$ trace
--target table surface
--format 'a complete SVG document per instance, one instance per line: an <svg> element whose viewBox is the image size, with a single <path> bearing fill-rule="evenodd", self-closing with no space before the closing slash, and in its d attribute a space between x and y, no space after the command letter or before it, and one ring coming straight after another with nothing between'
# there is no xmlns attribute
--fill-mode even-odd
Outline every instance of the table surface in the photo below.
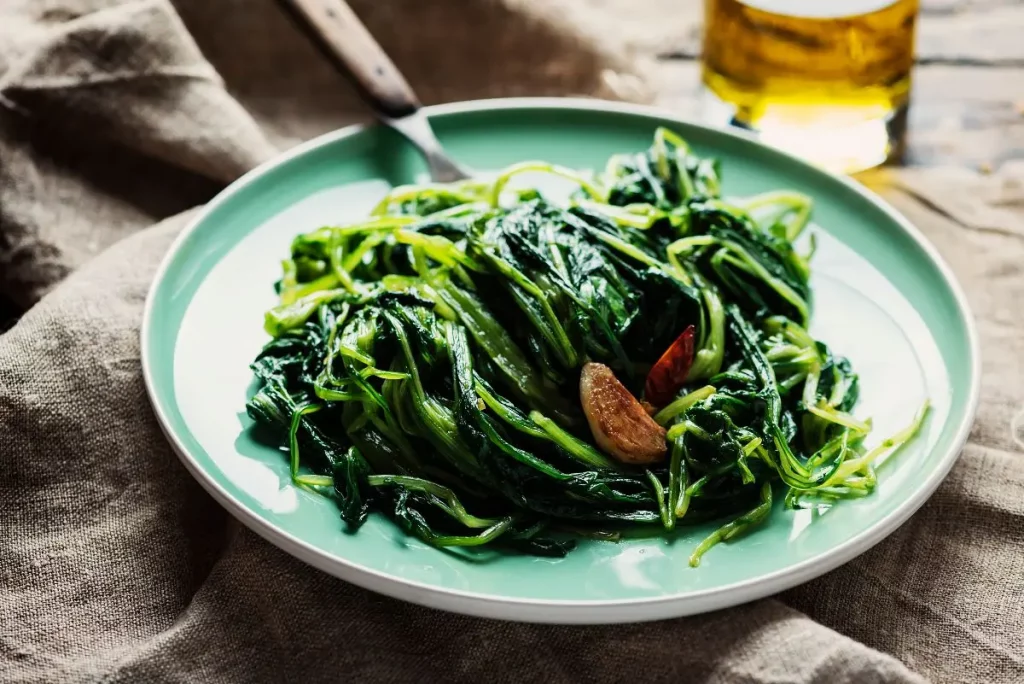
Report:
<svg viewBox="0 0 1024 684"><path fill-rule="evenodd" d="M1007 160L1024 158L1024 3L1019 0L922 0L918 27L916 56L906 153L902 163L915 166L962 165L989 173ZM704 3L684 0L585 0L596 16L619 14L622 39L630 51L649 62L645 75L658 90L656 102L683 111L693 107L699 90L700 27Z"/></svg>
<svg viewBox="0 0 1024 684"><path fill-rule="evenodd" d="M900 164L915 166L957 165L990 173L1009 160L1024 159L1024 0L922 0L917 39L917 53L905 155ZM538 3L583 33L589 33L596 44L633 55L654 97L654 103L695 117L700 90L699 63L703 1L692 0L559 0L560 4ZM17 310L0 296L0 333L16 319ZM400 47L401 35L388 42L389 23L371 23L387 49ZM403 65L413 78L421 65L407 60ZM539 0L505 0L510 7ZM204 47L216 51L216 45Z"/></svg>

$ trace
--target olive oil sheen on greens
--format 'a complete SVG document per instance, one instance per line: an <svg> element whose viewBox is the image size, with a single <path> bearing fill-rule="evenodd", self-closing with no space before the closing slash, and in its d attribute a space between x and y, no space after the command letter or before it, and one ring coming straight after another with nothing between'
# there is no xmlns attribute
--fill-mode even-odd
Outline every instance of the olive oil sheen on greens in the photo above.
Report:
<svg viewBox="0 0 1024 684"><path fill-rule="evenodd" d="M706 0L702 74L708 117L757 131L762 141L800 156L833 171L851 173L878 165L898 153L904 131L913 63L915 26L920 0Z"/></svg>

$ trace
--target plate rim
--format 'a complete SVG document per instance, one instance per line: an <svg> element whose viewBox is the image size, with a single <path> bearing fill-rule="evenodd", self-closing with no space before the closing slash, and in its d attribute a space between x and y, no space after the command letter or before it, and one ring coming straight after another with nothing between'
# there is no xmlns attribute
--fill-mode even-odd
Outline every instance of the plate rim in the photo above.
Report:
<svg viewBox="0 0 1024 684"><path fill-rule="evenodd" d="M893 533L929 499L959 458L975 420L980 394L980 348L976 322L965 294L950 267L923 233L886 201L851 178L828 172L779 149L768 148L804 169L830 177L884 213L910 237L933 264L950 290L966 329L969 354L970 388L965 410L950 445L919 489L885 518L836 546L828 553L767 574L720 587L654 597L592 600L569 600L509 597L435 586L368 568L327 552L274 525L243 504L200 466L173 430L156 389L150 340L154 320L155 294L185 241L198 230L209 214L257 178L293 158L367 130L371 124L354 124L326 133L291 148L253 168L225 187L190 220L165 252L147 291L140 331L140 357L147 395L163 434L191 475L219 504L251 530L290 555L322 571L363 588L412 603L479 617L539 623L570 624L607 624L648 621L691 615L734 606L769 596L814 579L854 559ZM603 112L657 118L766 146L750 132L708 125L659 107L585 98L539 97L513 97L464 101L423 107L427 117L495 110L540 109Z"/></svg>

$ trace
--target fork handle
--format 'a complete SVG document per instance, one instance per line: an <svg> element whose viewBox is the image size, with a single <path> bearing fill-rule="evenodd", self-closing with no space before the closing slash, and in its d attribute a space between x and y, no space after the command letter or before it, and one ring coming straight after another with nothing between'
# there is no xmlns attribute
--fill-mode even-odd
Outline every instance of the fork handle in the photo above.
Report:
<svg viewBox="0 0 1024 684"><path fill-rule="evenodd" d="M344 0L280 0L281 4L330 61L349 79L369 105L384 119L400 119L416 112L422 105L401 73Z"/></svg>

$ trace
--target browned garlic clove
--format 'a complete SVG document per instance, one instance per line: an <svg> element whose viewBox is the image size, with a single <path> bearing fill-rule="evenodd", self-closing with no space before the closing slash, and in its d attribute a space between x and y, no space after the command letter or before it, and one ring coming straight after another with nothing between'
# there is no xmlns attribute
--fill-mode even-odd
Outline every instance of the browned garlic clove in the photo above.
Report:
<svg viewBox="0 0 1024 684"><path fill-rule="evenodd" d="M622 463L641 465L663 461L667 455L666 431L654 421L642 405L618 380L610 368L603 364L590 362L582 368L580 383L580 396L582 406L597 445L604 451Z"/></svg>

